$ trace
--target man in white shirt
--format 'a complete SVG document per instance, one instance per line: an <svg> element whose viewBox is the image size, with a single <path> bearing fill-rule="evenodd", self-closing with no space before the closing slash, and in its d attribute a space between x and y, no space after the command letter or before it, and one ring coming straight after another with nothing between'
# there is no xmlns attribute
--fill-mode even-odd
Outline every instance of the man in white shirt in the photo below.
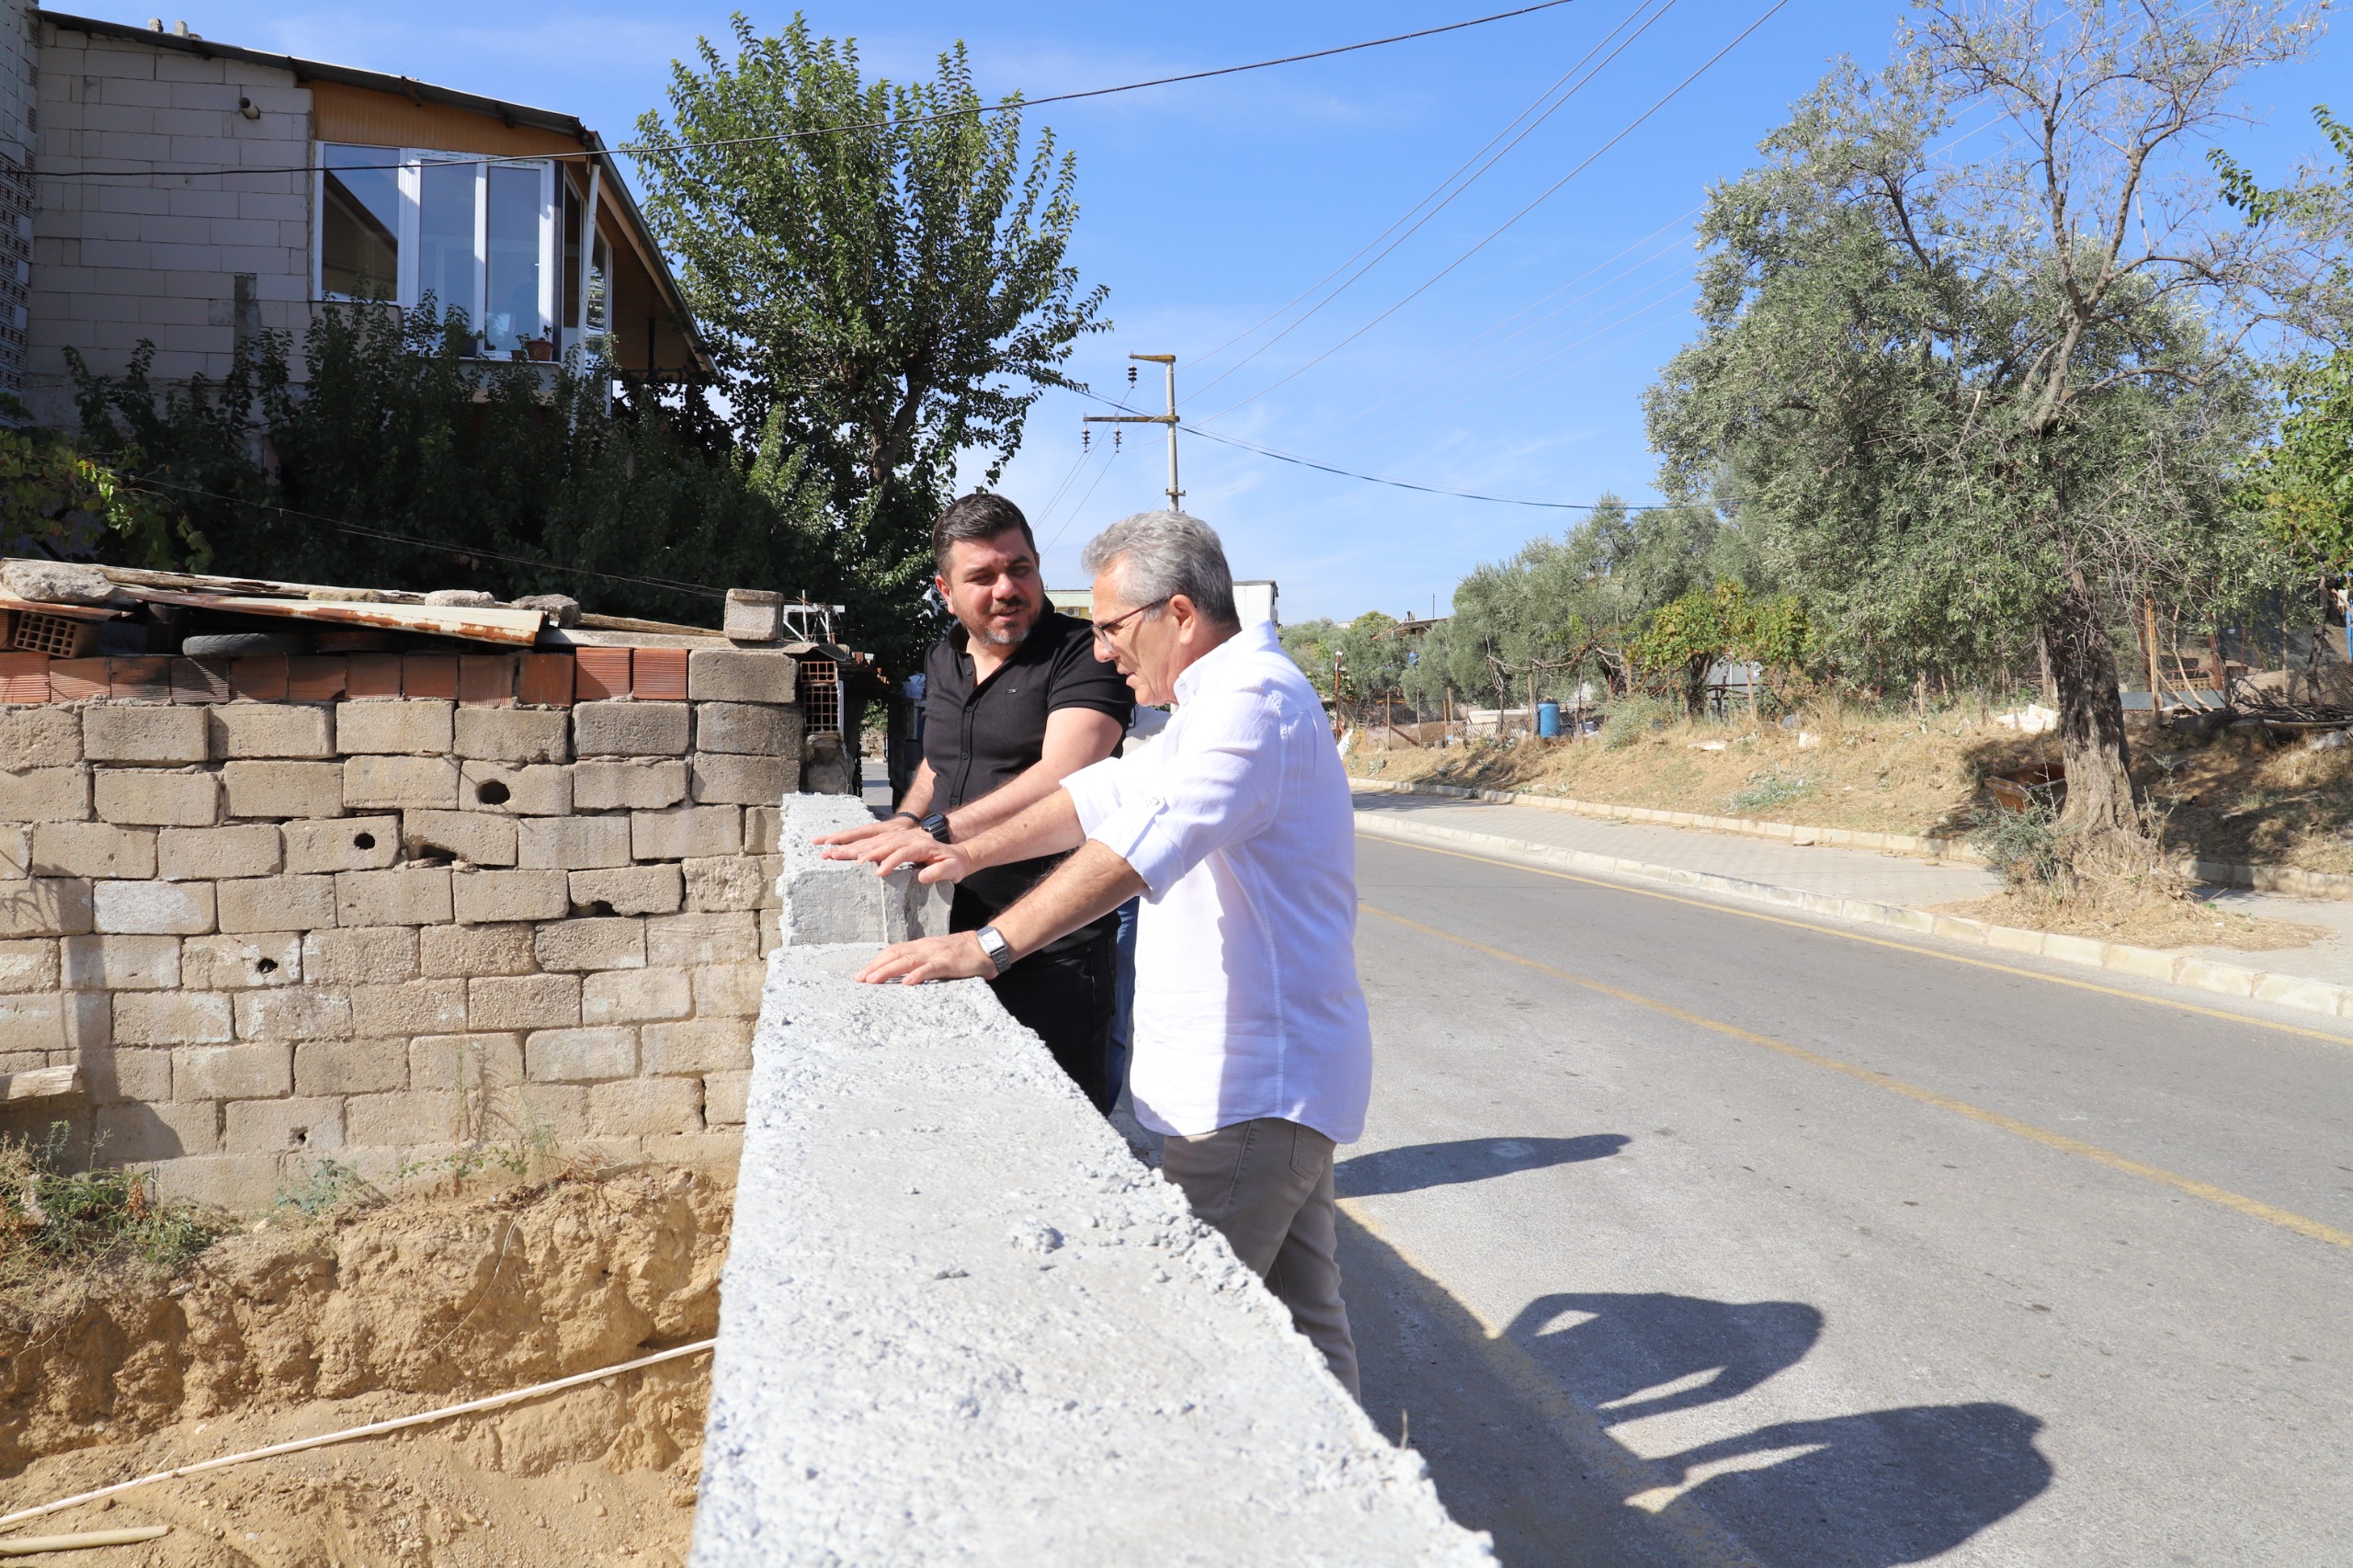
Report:
<svg viewBox="0 0 2353 1568"><path fill-rule="evenodd" d="M1089 543L1081 560L1092 575L1097 656L1113 660L1142 704L1176 704L1158 744L1070 774L1057 792L967 841L922 848L925 881L954 880L990 865L1075 848L1069 859L987 927L889 948L858 975L874 983L983 977L1141 893L1131 1090L1139 1121L1165 1135L1162 1170L1280 1299L1350 1392L1358 1390L1355 1352L1339 1291L1332 1167L1334 1146L1360 1136L1370 1081L1370 1029L1354 964L1354 839L1348 790L1317 697L1267 623L1239 625L1229 568L1215 532L1183 513L1152 512L1123 519Z"/></svg>

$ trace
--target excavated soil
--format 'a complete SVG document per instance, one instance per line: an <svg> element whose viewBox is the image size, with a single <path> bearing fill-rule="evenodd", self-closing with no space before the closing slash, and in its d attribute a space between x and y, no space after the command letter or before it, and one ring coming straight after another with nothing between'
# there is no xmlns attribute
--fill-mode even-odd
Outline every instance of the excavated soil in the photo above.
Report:
<svg viewBox="0 0 2353 1568"><path fill-rule="evenodd" d="M201 1459L438 1407L608 1366L714 1335L733 1193L726 1184L685 1171L642 1171L505 1189L403 1197L294 1227L273 1225L226 1237L166 1285L126 1274L0 1323L0 1513ZM583 1563L683 1563L690 1528L708 1383L708 1357L696 1356L476 1416L168 1482L15 1528L40 1535L165 1523L167 1537L53 1561L187 1568L444 1565L571 1568Z"/></svg>

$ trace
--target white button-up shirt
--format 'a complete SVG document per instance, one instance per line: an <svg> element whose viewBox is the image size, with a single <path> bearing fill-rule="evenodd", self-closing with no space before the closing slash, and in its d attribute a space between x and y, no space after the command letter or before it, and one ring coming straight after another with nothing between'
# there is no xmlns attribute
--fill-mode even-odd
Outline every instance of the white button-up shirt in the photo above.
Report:
<svg viewBox="0 0 2353 1568"><path fill-rule="evenodd" d="M1287 1118L1346 1143L1360 1136L1370 1085L1370 1021L1355 968L1354 830L1349 790L1319 699L1267 622L1257 622L1197 661L1176 680L1176 710L1154 744L1071 774L1064 781L1086 833L1126 858L1148 888L1138 925L1131 1092L1139 1121L1162 1133L1199 1134L1257 1117Z"/></svg>

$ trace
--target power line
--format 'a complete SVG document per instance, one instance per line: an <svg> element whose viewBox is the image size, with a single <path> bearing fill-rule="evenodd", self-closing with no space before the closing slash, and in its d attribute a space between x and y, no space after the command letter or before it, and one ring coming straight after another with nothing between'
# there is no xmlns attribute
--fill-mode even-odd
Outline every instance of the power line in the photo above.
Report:
<svg viewBox="0 0 2353 1568"><path fill-rule="evenodd" d="M1580 503L1502 496L1467 492L1364 473L1271 449L1241 438L1211 431L1194 424L1181 426L1188 434L1256 452L1259 455L1327 473L1400 489L1463 499L1545 509L1591 511L1606 509L1606 503ZM1677 504L1620 504L1626 512L1680 509Z"/></svg>

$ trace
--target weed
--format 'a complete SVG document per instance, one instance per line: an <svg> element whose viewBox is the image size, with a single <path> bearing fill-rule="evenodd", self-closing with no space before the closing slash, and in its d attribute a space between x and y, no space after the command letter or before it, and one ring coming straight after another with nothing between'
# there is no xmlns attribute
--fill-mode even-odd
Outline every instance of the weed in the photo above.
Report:
<svg viewBox="0 0 2353 1568"><path fill-rule="evenodd" d="M321 1159L314 1164L309 1176L301 1182L279 1189L273 1205L273 1212L290 1211L305 1223L313 1223L351 1202L370 1200L378 1196L355 1168L332 1159Z"/></svg>
<svg viewBox="0 0 2353 1568"><path fill-rule="evenodd" d="M1601 732L1605 750L1619 750L1632 744L1651 733L1668 727L1683 718L1679 707L1663 699L1643 694L1631 694L1608 704Z"/></svg>
<svg viewBox="0 0 2353 1568"><path fill-rule="evenodd" d="M1730 815L1748 815L1761 813L1811 792L1813 783L1801 773L1768 767L1749 775L1747 787L1726 798L1723 810Z"/></svg>
<svg viewBox="0 0 2353 1568"><path fill-rule="evenodd" d="M0 1138L0 1295L34 1291L63 1275L93 1275L109 1267L130 1264L156 1278L176 1273L231 1227L229 1216L185 1201L161 1202L153 1193L150 1176L118 1168L66 1169L69 1124L58 1121L41 1145L21 1138Z"/></svg>
<svg viewBox="0 0 2353 1568"><path fill-rule="evenodd" d="M2058 809L2047 801L2036 800L2020 811L1995 811L1969 835L1969 841L2014 889L2052 888L2060 882L2066 869L2057 829Z"/></svg>

